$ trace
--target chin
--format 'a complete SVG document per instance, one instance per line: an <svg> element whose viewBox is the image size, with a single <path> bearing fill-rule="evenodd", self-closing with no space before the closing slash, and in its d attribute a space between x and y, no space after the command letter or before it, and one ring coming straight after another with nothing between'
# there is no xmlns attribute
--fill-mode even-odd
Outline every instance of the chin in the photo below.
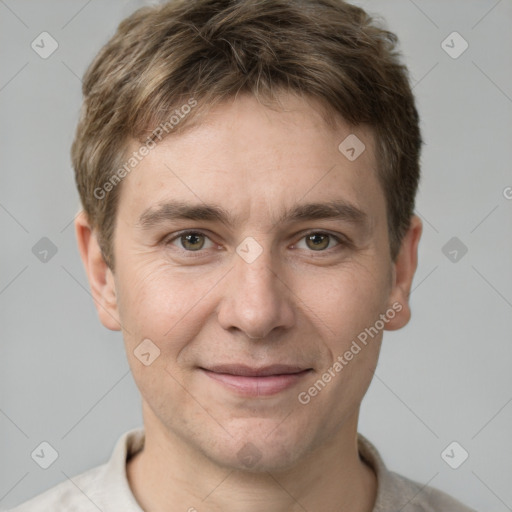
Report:
<svg viewBox="0 0 512 512"><path fill-rule="evenodd" d="M244 428L239 427L237 435L209 446L205 453L210 452L210 458L217 464L233 470L255 473L274 472L286 471L294 467L307 450L308 445L303 432L287 432L278 428L279 422L271 428L264 429L249 425Z"/></svg>
<svg viewBox="0 0 512 512"><path fill-rule="evenodd" d="M278 448L258 445L259 447L250 441L248 441L236 447L234 454L226 458L226 451L222 454L218 454L220 459L216 460L217 464L221 465L231 470L252 473L283 472L289 470L295 466L299 455L293 452L295 447L291 447L291 451L287 451L282 446Z"/></svg>

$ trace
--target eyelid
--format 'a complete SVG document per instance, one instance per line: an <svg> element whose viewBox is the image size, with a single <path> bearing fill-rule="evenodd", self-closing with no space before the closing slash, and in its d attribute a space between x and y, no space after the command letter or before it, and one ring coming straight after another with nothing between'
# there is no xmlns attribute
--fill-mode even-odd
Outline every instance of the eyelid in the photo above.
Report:
<svg viewBox="0 0 512 512"><path fill-rule="evenodd" d="M162 243L166 245L170 244L184 235L193 234L201 235L208 239L213 243L214 243L210 236L204 231L200 229L188 229L177 232L175 232L170 235L163 238ZM186 251L184 248L183 251L188 252L203 252L203 250L195 251Z"/></svg>
<svg viewBox="0 0 512 512"><path fill-rule="evenodd" d="M307 236L313 234L326 235L334 239L338 243L334 247L321 251L309 251L312 253L328 253L334 250L338 247L349 247L353 244L346 236L340 233L335 233L322 229L310 229L295 234L294 238L299 237L297 241L300 241ZM163 245L170 245L170 244L184 235L191 234L195 234L202 235L215 245L215 243L208 234L207 231L200 229L186 229L181 231L173 233L162 240ZM185 249L179 249L183 252L200 254L206 251L203 248L196 251L188 251Z"/></svg>
<svg viewBox="0 0 512 512"><path fill-rule="evenodd" d="M341 243L348 243L349 241L347 237L340 233L331 232L331 231L319 228L320 229L311 229L301 232L300 232L295 235L296 236L300 235L302 239L302 237L312 234L317 234L328 235L334 238L340 242Z"/></svg>
<svg viewBox="0 0 512 512"><path fill-rule="evenodd" d="M321 251L309 251L315 253L328 253L333 250L340 246L344 246L346 247L351 245L351 241L346 237L340 233L333 233L328 230L320 229L313 229L298 233L294 236L299 236L299 241L308 236L314 234L322 235L326 235L334 239L337 243L337 245L328 249Z"/></svg>

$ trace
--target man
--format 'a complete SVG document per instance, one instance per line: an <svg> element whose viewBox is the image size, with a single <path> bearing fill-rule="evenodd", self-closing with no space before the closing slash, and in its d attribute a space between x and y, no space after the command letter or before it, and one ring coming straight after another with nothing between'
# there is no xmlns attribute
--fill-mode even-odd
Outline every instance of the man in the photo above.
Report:
<svg viewBox="0 0 512 512"><path fill-rule="evenodd" d="M83 209L75 224L78 244L101 322L109 329L122 331L131 370L142 396L144 428L126 433L119 441L110 461L54 488L16 509L25 512L38 510L167 511L352 511L466 511L470 509L442 493L388 471L370 442L357 433L359 409L376 367L384 330L401 329L410 319L409 297L422 225L413 211L419 176L420 135L418 118L406 71L395 53L396 36L378 27L362 9L337 0L190 0L141 9L121 23L116 34L100 52L84 76L84 107L71 153Z"/></svg>

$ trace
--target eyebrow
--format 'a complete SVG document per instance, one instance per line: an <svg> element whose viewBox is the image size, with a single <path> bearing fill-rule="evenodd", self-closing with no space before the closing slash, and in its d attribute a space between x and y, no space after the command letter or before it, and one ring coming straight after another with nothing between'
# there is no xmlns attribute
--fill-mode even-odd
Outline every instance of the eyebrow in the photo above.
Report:
<svg viewBox="0 0 512 512"><path fill-rule="evenodd" d="M232 228L238 223L239 217L232 214L220 206L206 203L194 204L178 201L168 201L156 207L150 207L143 212L138 221L138 226L144 230L148 230L162 223L175 220L214 221L220 222ZM361 228L369 228L367 213L345 200L338 199L321 203L316 202L295 205L282 213L274 224L313 220L330 219L349 222Z"/></svg>

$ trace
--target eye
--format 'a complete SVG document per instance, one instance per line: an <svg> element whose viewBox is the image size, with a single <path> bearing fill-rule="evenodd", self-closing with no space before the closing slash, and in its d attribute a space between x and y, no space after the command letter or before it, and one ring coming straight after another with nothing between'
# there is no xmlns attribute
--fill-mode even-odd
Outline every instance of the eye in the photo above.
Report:
<svg viewBox="0 0 512 512"><path fill-rule="evenodd" d="M199 231L193 231L189 230L175 234L170 238L165 241L165 245L175 245L179 244L178 248L188 252L200 252L204 249L211 249L214 245L207 235ZM342 238L330 233L319 231L313 231L305 234L294 247L303 249L302 242L304 239L305 248L315 252L327 252L328 249L333 249L338 246L343 246L348 245L348 241L344 241Z"/></svg>
<svg viewBox="0 0 512 512"><path fill-rule="evenodd" d="M343 241L338 237L332 234L323 232L310 232L305 235L301 240L305 240L306 248L310 249L316 252L322 252L329 248L334 248L330 245L333 240L335 243L334 247L338 246L343 244ZM300 243L295 246L301 248Z"/></svg>
<svg viewBox="0 0 512 512"><path fill-rule="evenodd" d="M179 233L172 238L166 241L166 245L172 244L176 241L180 244L182 249L186 251L193 252L197 252L204 248L207 249L212 247L212 241L203 233L196 231L187 231ZM210 241L210 246L205 247L206 240Z"/></svg>

